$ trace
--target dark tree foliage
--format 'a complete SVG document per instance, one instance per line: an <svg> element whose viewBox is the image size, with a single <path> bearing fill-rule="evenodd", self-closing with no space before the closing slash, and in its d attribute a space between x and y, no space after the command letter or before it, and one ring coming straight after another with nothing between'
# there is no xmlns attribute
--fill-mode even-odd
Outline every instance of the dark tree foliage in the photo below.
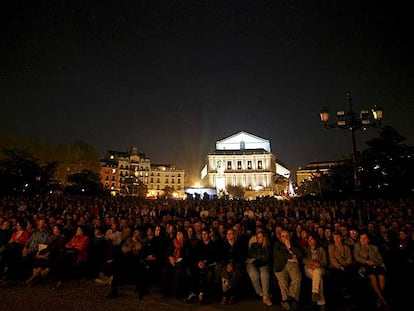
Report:
<svg viewBox="0 0 414 311"><path fill-rule="evenodd" d="M137 178L132 177L128 178L125 178L124 184L124 188L122 190L122 194L126 196L129 196L142 198L146 198L148 190L146 185L140 180Z"/></svg>
<svg viewBox="0 0 414 311"><path fill-rule="evenodd" d="M98 195L106 193L100 180L100 176L98 173L88 170L82 170L81 172L72 174L67 177L67 181L69 182L69 186L66 187L66 191L72 194L79 194Z"/></svg>
<svg viewBox="0 0 414 311"><path fill-rule="evenodd" d="M229 186L231 185L227 186L227 191L229 196L233 198L239 199L243 199L245 195L245 191L243 187L239 186Z"/></svg>
<svg viewBox="0 0 414 311"><path fill-rule="evenodd" d="M3 149L0 164L0 191L4 194L27 194L31 195L36 194L43 194L47 192L53 176L55 173L57 166L57 162L48 162L44 165L40 165L38 160L28 151L24 149Z"/></svg>
<svg viewBox="0 0 414 311"><path fill-rule="evenodd" d="M361 167L360 172L362 189L365 191L397 195L405 195L412 194L414 189L413 175L414 173L414 147L406 144L405 141L406 139L390 126L385 126L379 132L379 137L373 139L367 142L368 148L362 152L360 161Z"/></svg>
<svg viewBox="0 0 414 311"><path fill-rule="evenodd" d="M340 196L342 195L388 197L392 196L403 197L412 196L414 193L414 181L412 177L414 174L414 147L405 143L406 139L393 128L389 126L385 126L378 131L378 136L366 142L367 148L357 155L358 162L357 165L360 182L360 187L356 189L353 173L353 160L351 156L345 158L337 165L331 167L329 174L315 176L310 180L303 183L299 186L298 195L333 196Z"/></svg>

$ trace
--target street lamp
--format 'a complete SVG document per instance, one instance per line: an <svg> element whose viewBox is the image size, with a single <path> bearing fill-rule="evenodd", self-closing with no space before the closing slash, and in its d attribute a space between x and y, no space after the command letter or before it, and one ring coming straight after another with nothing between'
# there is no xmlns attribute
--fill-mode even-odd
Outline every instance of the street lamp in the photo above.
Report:
<svg viewBox="0 0 414 311"><path fill-rule="evenodd" d="M371 127L376 128L380 127L383 116L383 109L375 105L371 111L364 109L359 112L355 112L353 109L350 94L351 93L347 92L348 107L348 111L340 110L336 111L336 123L328 123L330 115L328 108L323 108L320 112L320 119L326 129L333 129L350 130L352 139L353 163L354 185L356 189L360 187L360 180L358 171L356 143L355 138L355 131L360 130L364 131Z"/></svg>

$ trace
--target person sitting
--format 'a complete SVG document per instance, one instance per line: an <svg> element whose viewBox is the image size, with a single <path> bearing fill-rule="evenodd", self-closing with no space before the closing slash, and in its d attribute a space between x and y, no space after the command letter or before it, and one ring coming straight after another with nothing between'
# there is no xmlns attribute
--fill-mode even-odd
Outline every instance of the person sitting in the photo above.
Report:
<svg viewBox="0 0 414 311"><path fill-rule="evenodd" d="M221 283L221 289L222 297L221 304L231 304L235 303L237 295L240 289L240 285L242 280L243 275L239 265L236 265L230 260L224 264L220 273Z"/></svg>
<svg viewBox="0 0 414 311"><path fill-rule="evenodd" d="M56 277L57 281L54 289L60 289L63 285L63 281L68 278L69 274L75 265L78 271L82 271L85 266L87 262L88 256L88 252L89 238L87 234L87 228L84 226L77 226L76 233L70 240L66 243L64 248L56 262Z"/></svg>
<svg viewBox="0 0 414 311"><path fill-rule="evenodd" d="M321 310L325 310L325 301L323 281L323 277L326 272L326 268L328 263L325 249L319 245L317 239L316 234L311 233L308 237L307 242L308 245L305 249L305 255L302 260L304 265L304 272L306 276L312 280L312 302L317 303Z"/></svg>
<svg viewBox="0 0 414 311"><path fill-rule="evenodd" d="M102 226L96 226L93 233L90 238L88 253L88 273L97 283L104 284L109 284L109 278L107 274L108 270L110 270L110 263L108 263L111 258L112 245L111 241L105 239L104 234L104 230Z"/></svg>
<svg viewBox="0 0 414 311"><path fill-rule="evenodd" d="M21 249L19 246L19 252L14 254L12 257L7 260L7 264L8 268L6 276L7 279L15 279L22 280L31 274L36 255L39 249L39 245L45 243L50 234L45 219L39 219L37 222L37 229L32 233L27 241Z"/></svg>
<svg viewBox="0 0 414 311"><path fill-rule="evenodd" d="M359 242L355 245L353 253L354 259L358 264L364 268L366 276L368 277L371 287L374 291L377 297L377 304L380 306L386 306L387 303L384 297L385 279L385 274L386 272L384 262L381 254L377 246L370 243L368 232L361 232L359 238Z"/></svg>
<svg viewBox="0 0 414 311"><path fill-rule="evenodd" d="M15 231L13 232L11 237L9 241L9 243L17 243L22 249L30 237L30 233L25 229L26 225L26 222L22 220L18 222L17 221Z"/></svg>
<svg viewBox="0 0 414 311"><path fill-rule="evenodd" d="M36 256L32 274L25 282L25 285L31 286L35 284L40 278L45 278L54 268L55 263L57 257L64 246L66 241L66 237L62 232L62 227L59 225L54 225L52 229L52 234L48 238L44 244L40 244L39 250Z"/></svg>
<svg viewBox="0 0 414 311"><path fill-rule="evenodd" d="M145 261L146 255L146 243L142 236L143 232L143 228L137 227L133 230L132 236L129 237L121 247L121 253L117 260L114 262L114 266L111 285L111 291L106 298L111 299L116 298L119 294L119 287L122 282L129 281L134 281L139 300L143 299L144 295L148 294L149 288L148 289L149 281L148 268Z"/></svg>
<svg viewBox="0 0 414 311"><path fill-rule="evenodd" d="M188 249L189 247L186 240L185 235L184 229L178 228L175 231L175 237L170 241L169 246L167 252L167 261L163 268L163 285L162 283L163 293L164 297L174 296L174 297L179 299L183 296L185 289L185 275L187 264Z"/></svg>
<svg viewBox="0 0 414 311"><path fill-rule="evenodd" d="M194 263L190 267L190 275L191 291L186 301L190 304L197 296L199 304L202 304L209 300L213 294L213 284L215 277L215 270L218 260L218 246L210 239L208 227L201 228L201 240L197 245L194 252L195 258Z"/></svg>
<svg viewBox="0 0 414 311"><path fill-rule="evenodd" d="M2 268L2 272L11 262L18 260L21 256L22 250L24 246L27 242L31 234L25 229L26 223L22 220L17 222L14 231L10 231L6 234L7 229L3 229L1 230L4 235L1 239L9 238L8 242L4 244L0 247L0 267ZM5 228L9 227L9 223L7 221L2 224Z"/></svg>
<svg viewBox="0 0 414 311"><path fill-rule="evenodd" d="M296 309L299 300L302 274L299 264L303 256L302 251L297 247L292 244L289 231L283 229L280 234L280 239L276 240L273 249L273 269L280 289L282 302L281 301L282 307L286 310Z"/></svg>
<svg viewBox="0 0 414 311"><path fill-rule="evenodd" d="M246 261L246 269L255 291L257 295L261 296L265 305L270 306L272 305L272 301L270 299L270 242L268 238L261 229L258 229L256 235L256 241L249 243L248 253L248 257Z"/></svg>
<svg viewBox="0 0 414 311"><path fill-rule="evenodd" d="M337 305L341 305L345 297L349 297L351 289L351 284L353 269L353 260L351 250L349 246L343 243L343 233L335 231L333 234L334 243L328 246L328 253L329 265L328 267L334 287L334 299L331 300Z"/></svg>

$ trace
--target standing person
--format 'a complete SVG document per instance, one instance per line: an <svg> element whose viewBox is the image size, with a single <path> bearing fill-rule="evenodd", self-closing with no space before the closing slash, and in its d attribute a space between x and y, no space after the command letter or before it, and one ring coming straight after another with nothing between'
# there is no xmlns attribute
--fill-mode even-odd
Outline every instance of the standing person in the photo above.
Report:
<svg viewBox="0 0 414 311"><path fill-rule="evenodd" d="M256 241L249 243L248 252L248 257L246 261L246 269L255 291L257 295L261 296L265 305L270 306L272 305L272 301L270 299L270 252L271 252L269 239L260 229L256 234Z"/></svg>
<svg viewBox="0 0 414 311"><path fill-rule="evenodd" d="M320 310L325 310L325 305L326 305L324 293L323 278L326 272L326 268L328 263L325 249L321 246L318 243L316 235L312 233L308 237L307 242L308 246L305 248L305 256L303 257L304 271L305 275L312 280L312 302L316 303L319 306Z"/></svg>
<svg viewBox="0 0 414 311"><path fill-rule="evenodd" d="M371 286L375 293L377 297L377 304L380 306L385 306L387 305L386 301L384 297L385 279L385 267L382 256L377 246L370 243L369 234L368 232L361 232L359 239L359 243L356 244L353 252L355 261L365 269L365 273L369 281Z"/></svg>
<svg viewBox="0 0 414 311"><path fill-rule="evenodd" d="M282 301L281 300L282 307L286 310L293 310L297 308L297 303L299 299L302 276L299 264L303 256L301 250L292 244L289 231L283 229L280 235L280 239L275 242L273 249L273 260L274 258L273 266L274 272L280 288Z"/></svg>

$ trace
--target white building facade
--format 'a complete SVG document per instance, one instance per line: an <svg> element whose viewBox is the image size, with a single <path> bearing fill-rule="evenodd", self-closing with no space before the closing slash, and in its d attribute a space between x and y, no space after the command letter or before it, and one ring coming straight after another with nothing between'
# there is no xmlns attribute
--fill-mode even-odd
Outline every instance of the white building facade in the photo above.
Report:
<svg viewBox="0 0 414 311"><path fill-rule="evenodd" d="M277 180L279 176L289 179L290 175L290 171L282 164L277 160L275 155L271 153L270 141L245 132L240 132L217 142L215 152L207 154L207 162L201 173L201 179L204 186L216 188L218 192L225 192L227 187L231 186L236 187L242 187L246 192L254 197L255 195L272 195L282 190L277 188Z"/></svg>

